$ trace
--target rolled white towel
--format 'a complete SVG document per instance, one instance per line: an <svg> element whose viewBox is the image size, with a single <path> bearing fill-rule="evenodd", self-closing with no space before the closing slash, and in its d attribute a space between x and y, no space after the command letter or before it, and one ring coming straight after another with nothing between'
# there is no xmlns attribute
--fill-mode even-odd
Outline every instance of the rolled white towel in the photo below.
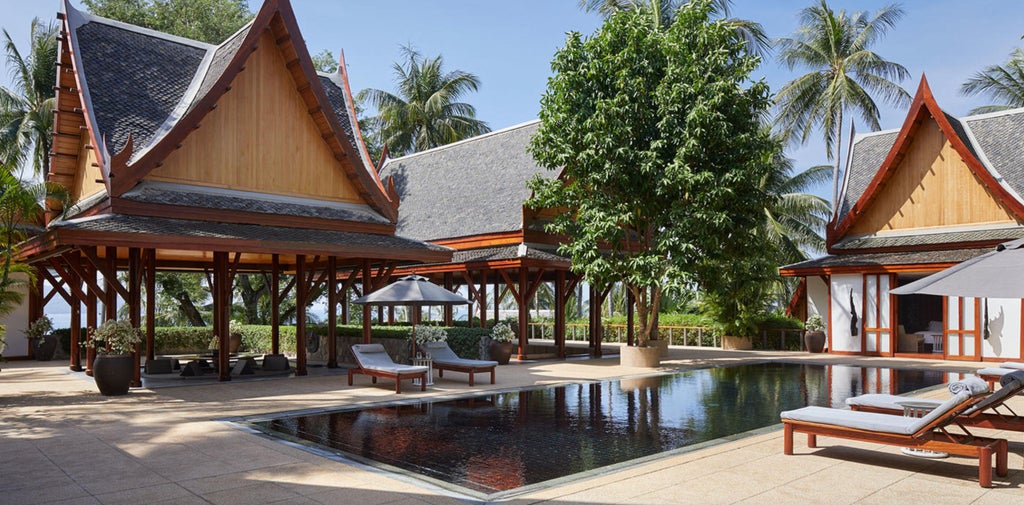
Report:
<svg viewBox="0 0 1024 505"><path fill-rule="evenodd" d="M970 376L958 381L950 383L948 387L951 394L955 395L963 392L967 392L972 396L989 392L988 384L983 380L975 376Z"/></svg>

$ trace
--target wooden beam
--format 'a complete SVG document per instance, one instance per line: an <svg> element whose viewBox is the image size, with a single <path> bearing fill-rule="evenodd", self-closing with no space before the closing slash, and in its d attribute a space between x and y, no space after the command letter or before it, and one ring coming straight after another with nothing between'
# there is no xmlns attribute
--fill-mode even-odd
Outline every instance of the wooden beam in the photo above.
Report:
<svg viewBox="0 0 1024 505"><path fill-rule="evenodd" d="M225 382L231 380L229 361L230 339L228 323L230 296L228 265L229 261L227 252L213 251L213 283L210 290L213 294L213 315L214 331L218 344L218 354L217 358L218 368L218 381Z"/></svg>
<svg viewBox="0 0 1024 505"><path fill-rule="evenodd" d="M128 286L129 296L127 299L127 303L129 310L129 320L133 328L139 329L141 326L141 300L142 278L141 249L137 248L130 248L128 260ZM141 344L136 343L132 352L134 366L133 377L131 382L131 386L136 387L141 387Z"/></svg>
<svg viewBox="0 0 1024 505"><path fill-rule="evenodd" d="M61 278L65 279L65 285L69 288L71 298L85 299L85 295L80 286L77 286L70 282L66 282L75 277L74 271L69 269L65 269L63 263L55 258L49 258L48 261L50 265Z"/></svg>
<svg viewBox="0 0 1024 505"><path fill-rule="evenodd" d="M328 348L328 368L338 368L337 355L337 343L336 334L338 301L337 280L337 258L331 255L327 260L327 267L325 271L327 278L327 283L326 290L328 294L328 326L327 330Z"/></svg>
<svg viewBox="0 0 1024 505"><path fill-rule="evenodd" d="M272 350L272 354L279 354L280 327L280 302L281 296L279 291L280 269L279 254L272 255L270 287L271 303Z"/></svg>
<svg viewBox="0 0 1024 505"><path fill-rule="evenodd" d="M50 283L53 288L43 304L44 306L54 294L60 294L62 298L68 304L72 303L72 297L70 293L62 287L66 280L54 278L47 268L39 268L37 271L44 279Z"/></svg>
<svg viewBox="0 0 1024 505"><path fill-rule="evenodd" d="M128 290L118 281L116 273L116 248L107 247L108 256L106 262L100 259L93 248L81 248L83 255L103 276L109 286L116 291L116 293L126 300L129 298ZM114 255L110 255L110 250L114 250Z"/></svg>
<svg viewBox="0 0 1024 505"><path fill-rule="evenodd" d="M147 361L155 359L155 317L156 295L156 250L151 248L144 251L144 261L146 272L146 304L146 331L147 355Z"/></svg>
<svg viewBox="0 0 1024 505"><path fill-rule="evenodd" d="M362 307L362 329L363 343L371 343L371 306L365 303ZM362 296L366 296L373 291L371 277L371 267L369 259L364 259L362 267L362 281L363 285L362 292Z"/></svg>
<svg viewBox="0 0 1024 505"><path fill-rule="evenodd" d="M296 367L295 376L302 376L307 375L306 362L306 306L308 302L308 284L305 282L296 282ZM305 279L305 255L296 255L296 265L295 278L300 279Z"/></svg>

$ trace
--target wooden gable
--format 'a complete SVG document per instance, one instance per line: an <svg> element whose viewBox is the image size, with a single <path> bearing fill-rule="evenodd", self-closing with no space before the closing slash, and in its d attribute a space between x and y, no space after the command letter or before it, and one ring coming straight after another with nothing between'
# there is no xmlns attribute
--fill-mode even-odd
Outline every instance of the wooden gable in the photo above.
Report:
<svg viewBox="0 0 1024 505"><path fill-rule="evenodd" d="M872 204L849 230L849 234L862 235L894 230L906 230L973 225L1016 224L1014 216L988 189L982 181L972 172L933 119L921 125L905 155L899 162L894 173L878 191Z"/></svg>
<svg viewBox="0 0 1024 505"><path fill-rule="evenodd" d="M865 190L842 220L830 223L827 231L829 247L847 235L865 235L890 230L911 230L944 227L1024 223L1024 204L1003 187L977 157L958 134L950 120L937 104L923 75L906 118L892 147Z"/></svg>
<svg viewBox="0 0 1024 505"><path fill-rule="evenodd" d="M207 114L200 126L185 138L180 148L170 153L161 166L148 174L146 179L363 204L367 203L347 175L341 163L350 163L347 159L337 160L309 112L286 66L286 61L270 33L264 33L255 50L245 63L246 70L238 74L231 83L231 89L217 103L218 107Z"/></svg>

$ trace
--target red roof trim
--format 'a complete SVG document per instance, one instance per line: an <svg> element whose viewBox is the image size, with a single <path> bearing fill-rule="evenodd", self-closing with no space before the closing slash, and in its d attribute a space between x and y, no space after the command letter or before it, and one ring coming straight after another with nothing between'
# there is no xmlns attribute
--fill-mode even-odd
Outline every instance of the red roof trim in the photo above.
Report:
<svg viewBox="0 0 1024 505"><path fill-rule="evenodd" d="M923 74L918 89L909 109L907 116L897 138L874 178L843 220L828 230L828 248L843 237L878 195L880 189L894 174L907 149L911 146L914 137L923 121L929 119L934 120L951 145L964 161L973 174L977 176L998 201L1007 207L1020 219L1024 219L1024 205L1004 189L981 162L975 157L957 134L937 103Z"/></svg>

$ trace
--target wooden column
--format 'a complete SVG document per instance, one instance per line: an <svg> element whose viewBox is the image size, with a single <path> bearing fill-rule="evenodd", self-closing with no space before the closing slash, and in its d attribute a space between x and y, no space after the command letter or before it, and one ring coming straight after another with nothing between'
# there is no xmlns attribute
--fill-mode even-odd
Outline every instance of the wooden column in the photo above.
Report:
<svg viewBox="0 0 1024 505"><path fill-rule="evenodd" d="M302 376L307 375L306 362L306 338L305 334L306 326L306 306L308 302L307 295L309 286L306 281L305 274L305 255L296 255L296 272L295 270L296 281L296 376Z"/></svg>
<svg viewBox="0 0 1024 505"><path fill-rule="evenodd" d="M501 275L495 275L495 281L493 287L494 292L493 295L493 312L495 323L497 323L500 319L500 308L502 296L501 290L499 286L500 279Z"/></svg>
<svg viewBox="0 0 1024 505"><path fill-rule="evenodd" d="M350 296L350 289L348 288L346 282L346 287L342 290L341 297L341 305L342 309L341 316L341 324L345 325L349 324Z"/></svg>
<svg viewBox="0 0 1024 505"><path fill-rule="evenodd" d="M146 335L147 361L155 359L155 318L156 296L156 249L149 248L144 250L144 258L146 285L146 312L145 316L146 322Z"/></svg>
<svg viewBox="0 0 1024 505"><path fill-rule="evenodd" d="M117 320L117 292L115 288L117 267L116 261L117 251L117 247L106 247L105 252L108 269L115 276L114 280L109 278L104 274L105 283L104 294L104 320Z"/></svg>
<svg viewBox="0 0 1024 505"><path fill-rule="evenodd" d="M213 294L213 329L218 342L218 380L224 382L231 380L229 364L230 360L229 352L230 348L229 322L230 296L231 288L229 280L228 263L228 253L214 251L214 261L213 284L211 290Z"/></svg>
<svg viewBox="0 0 1024 505"><path fill-rule="evenodd" d="M97 323L98 298L96 293L90 289L86 290L86 327L91 331L97 328L98 322ZM92 367L95 356L95 349L90 341L86 351L86 360L85 371L87 376L93 376ZM89 283L95 283L96 277L96 269L91 263L87 263L84 267L86 275L90 277ZM87 339L91 335L86 335Z"/></svg>
<svg viewBox="0 0 1024 505"><path fill-rule="evenodd" d="M393 325L396 323L395 308L394 306L387 306L387 325ZM380 314L383 309L383 305L378 308L378 314Z"/></svg>
<svg viewBox="0 0 1024 505"><path fill-rule="evenodd" d="M449 328L453 325L453 305L445 305L443 308L443 324ZM452 292L453 286L453 275L450 271L443 274L443 280L445 289Z"/></svg>
<svg viewBox="0 0 1024 505"><path fill-rule="evenodd" d="M487 289L487 269L481 269L481 282L479 291L480 309L480 328L487 328L487 297L486 293Z"/></svg>
<svg viewBox="0 0 1024 505"><path fill-rule="evenodd" d="M126 302L129 310L129 321L133 328L139 329L141 326L141 300L142 278L141 249L135 247L129 248L128 269L128 292L129 298ZM141 387L141 344L135 344L132 354L134 365L133 377L131 383L131 387Z"/></svg>
<svg viewBox="0 0 1024 505"><path fill-rule="evenodd" d="M81 306L83 300L76 295L75 291L71 291L71 295L68 301L70 308L70 360L69 369L73 371L82 371L80 349L80 345L83 340L81 333ZM72 273L71 278L65 279L69 284L73 282L77 286L81 286L82 282L78 275ZM81 254L76 250L71 256L80 263Z"/></svg>
<svg viewBox="0 0 1024 505"><path fill-rule="evenodd" d="M337 262L336 256L329 256L327 262L328 275L327 276L326 287L328 295L328 327L327 331L328 345L328 368L338 368L337 353L337 341L336 334L338 301Z"/></svg>
<svg viewBox="0 0 1024 505"><path fill-rule="evenodd" d="M528 340L529 314L529 299L528 268L521 265L519 269L518 282L518 292L520 296L518 301L519 329L518 359L522 360L526 359L526 351Z"/></svg>
<svg viewBox="0 0 1024 505"><path fill-rule="evenodd" d="M271 335L272 339L271 346L271 354L280 354L280 292L280 288L279 284L280 278L280 266L278 254L272 254L271 287L270 291L271 297Z"/></svg>
<svg viewBox="0 0 1024 505"><path fill-rule="evenodd" d="M28 324L32 323L45 314L43 298L44 294L44 275L40 274L41 269L45 269L46 265L41 265L36 267L35 281L28 291ZM34 347L30 342L27 347L29 359L35 359ZM58 288L55 285L53 289Z"/></svg>
<svg viewBox="0 0 1024 505"><path fill-rule="evenodd" d="M364 304L362 307L362 327L363 343L371 343L371 306ZM372 285L372 277L370 263L369 259L364 259L362 267L362 296L366 296L373 290Z"/></svg>
<svg viewBox="0 0 1024 505"><path fill-rule="evenodd" d="M565 330L566 319L565 314L566 292L566 274L565 270L559 270L556 272L555 291L554 336L556 352L559 359L566 359Z"/></svg>

